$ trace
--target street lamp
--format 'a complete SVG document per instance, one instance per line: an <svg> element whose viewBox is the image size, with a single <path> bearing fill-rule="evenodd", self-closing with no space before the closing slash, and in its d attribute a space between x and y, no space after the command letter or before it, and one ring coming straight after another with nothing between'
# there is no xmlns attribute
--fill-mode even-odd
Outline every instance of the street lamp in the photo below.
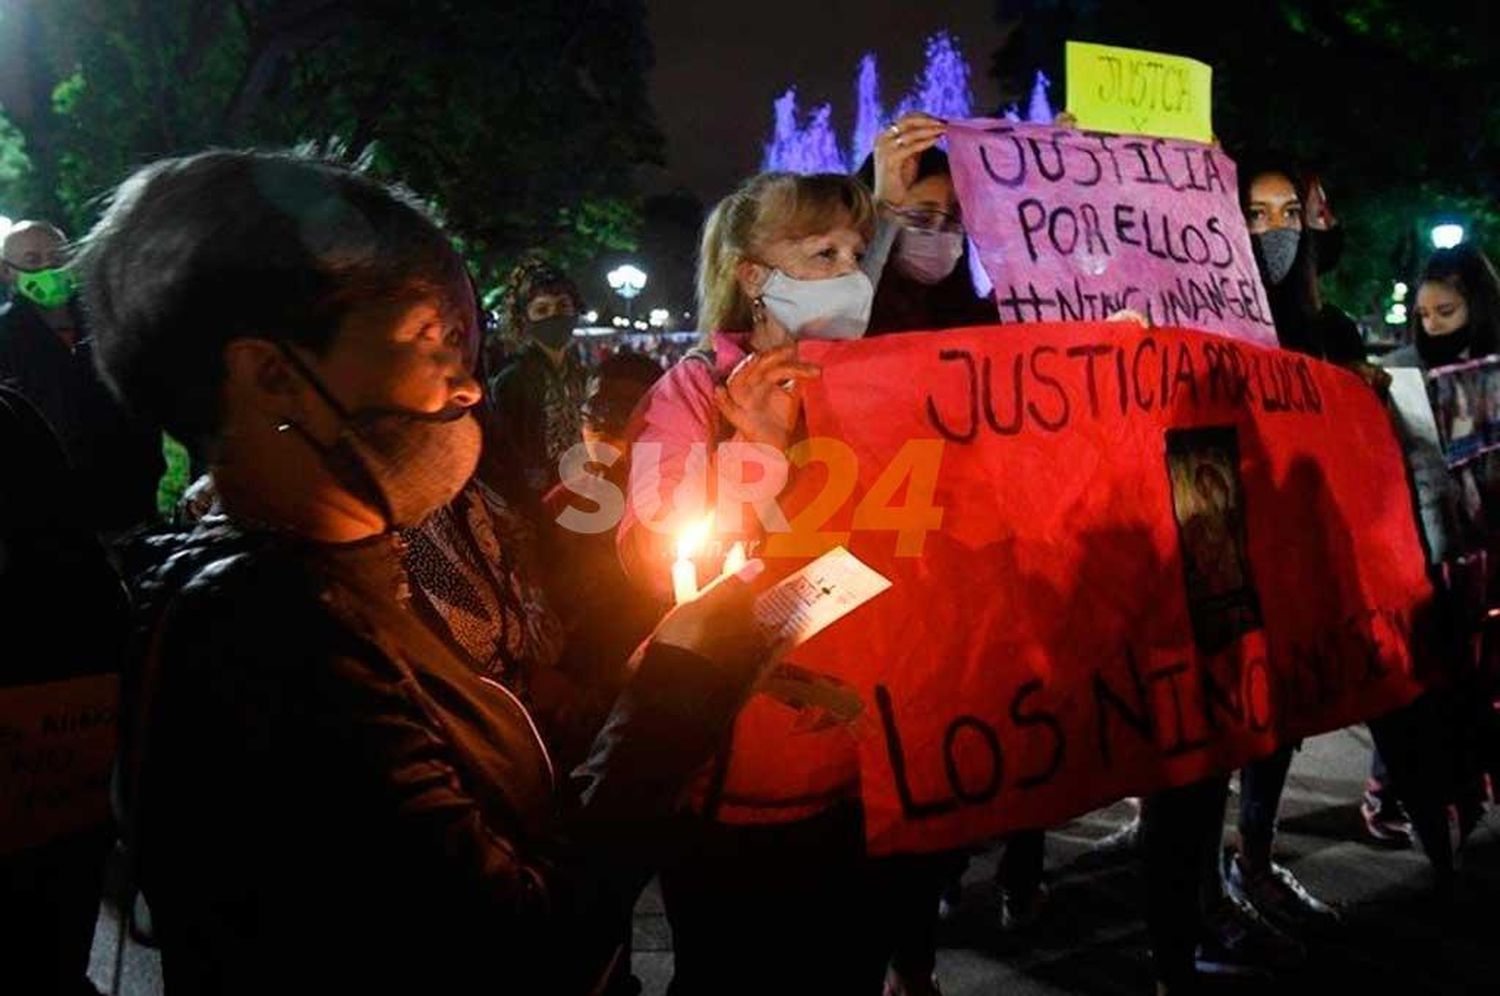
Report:
<svg viewBox="0 0 1500 996"><path fill-rule="evenodd" d="M633 301L645 287L647 282L647 274L636 266L629 264L625 264L609 272L606 277L610 287L627 302L627 316L633 320Z"/></svg>
<svg viewBox="0 0 1500 996"><path fill-rule="evenodd" d="M1430 235L1432 245L1436 249L1447 249L1455 247L1462 243L1466 234L1463 226L1455 223L1436 224L1431 230Z"/></svg>

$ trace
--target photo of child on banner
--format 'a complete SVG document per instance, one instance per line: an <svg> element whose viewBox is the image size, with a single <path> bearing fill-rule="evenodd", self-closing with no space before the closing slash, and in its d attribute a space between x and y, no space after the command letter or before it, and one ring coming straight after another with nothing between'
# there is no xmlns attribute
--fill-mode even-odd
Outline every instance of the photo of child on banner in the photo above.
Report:
<svg viewBox="0 0 1500 996"><path fill-rule="evenodd" d="M1489 357L1475 361L1432 369L1425 374L1426 387L1438 433L1443 461L1447 468L1457 520L1455 549L1476 550L1500 527L1500 358Z"/></svg>
<svg viewBox="0 0 1500 996"><path fill-rule="evenodd" d="M1441 435L1446 459L1450 467L1456 467L1485 453L1500 448L1500 357L1488 357L1475 361L1432 369L1427 374L1428 386Z"/></svg>
<svg viewBox="0 0 1500 996"><path fill-rule="evenodd" d="M1167 463L1173 490L1173 506L1182 546L1189 609L1197 648L1204 654L1216 653L1244 634L1264 625L1249 566L1237 438L1232 427L1169 430L1167 434Z"/></svg>

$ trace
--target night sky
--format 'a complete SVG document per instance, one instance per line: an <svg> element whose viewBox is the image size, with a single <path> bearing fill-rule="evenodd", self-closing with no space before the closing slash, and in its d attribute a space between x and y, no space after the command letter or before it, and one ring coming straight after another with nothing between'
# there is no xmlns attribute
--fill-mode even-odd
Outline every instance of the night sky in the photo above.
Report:
<svg viewBox="0 0 1500 996"><path fill-rule="evenodd" d="M951 30L970 63L977 108L988 109L996 99L996 86L987 74L992 53L1000 41L992 0L961 0L949 3L859 3L846 0L761 0L757 3L734 4L696 0L649 0L649 27L656 51L651 96L666 141L667 170L645 178L650 194L682 185L710 203L760 166L762 147L773 129L772 101L790 85L797 84L802 111L831 100L834 125L844 145L854 124L855 80L860 57L871 50L877 55L883 103L892 107L909 88L922 65L924 40L938 29Z"/></svg>

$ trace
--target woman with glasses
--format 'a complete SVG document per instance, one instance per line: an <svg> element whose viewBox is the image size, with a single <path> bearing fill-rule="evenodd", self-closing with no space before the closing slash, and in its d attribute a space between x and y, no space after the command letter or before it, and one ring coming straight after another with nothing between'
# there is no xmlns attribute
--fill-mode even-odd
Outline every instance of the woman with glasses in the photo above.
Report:
<svg viewBox="0 0 1500 996"><path fill-rule="evenodd" d="M946 153L936 146L947 130L945 121L914 111L879 133L874 150L856 174L873 193L879 209L876 232L861 267L877 288L867 335L989 324L997 321L994 304L976 292L969 270L964 229Z"/></svg>

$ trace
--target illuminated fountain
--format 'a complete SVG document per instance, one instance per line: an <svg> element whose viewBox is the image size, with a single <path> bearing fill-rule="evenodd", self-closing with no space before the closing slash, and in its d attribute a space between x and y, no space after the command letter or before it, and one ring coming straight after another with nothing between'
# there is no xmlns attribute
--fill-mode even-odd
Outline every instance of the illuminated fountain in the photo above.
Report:
<svg viewBox="0 0 1500 996"><path fill-rule="evenodd" d="M872 149L881 128L910 110L920 110L949 120L974 117L974 101L970 83L970 68L952 36L943 31L927 39L924 66L911 91L897 102L894 112L886 112L881 100L876 56L869 52L860 60L856 83L855 122L846 158L833 130L831 105L824 103L809 112L804 121L799 120L796 89L792 86L773 103L775 120L772 140L765 145L762 169L802 173L823 172L853 173ZM1051 123L1055 117L1049 98L1050 80L1038 70L1024 119L1015 105L1005 109L1002 116L1013 122ZM979 264L977 251L968 252L969 272L977 294L988 296L991 283Z"/></svg>
<svg viewBox="0 0 1500 996"><path fill-rule="evenodd" d="M847 167L839 151L831 123L831 105L825 104L811 111L805 126L797 123L796 89L791 88L775 101L775 129L773 140L765 146L764 168L801 173L830 172L848 172Z"/></svg>
<svg viewBox="0 0 1500 996"><path fill-rule="evenodd" d="M798 113L796 87L789 88L774 103L774 128L772 140L765 145L762 169L798 172L853 172L872 149L880 128L911 110L920 110L949 120L974 117L974 99L970 84L971 69L952 36L942 31L927 40L924 66L914 83L914 87L896 103L894 112L886 112L881 101L876 55L867 53L859 63L856 85L855 123L848 147L841 146L834 134L831 105L825 103L812 109L804 119ZM1038 71L1024 120L1048 124L1055 118L1048 96L1050 81ZM1003 115L1013 121L1023 120L1017 108L1011 106Z"/></svg>

